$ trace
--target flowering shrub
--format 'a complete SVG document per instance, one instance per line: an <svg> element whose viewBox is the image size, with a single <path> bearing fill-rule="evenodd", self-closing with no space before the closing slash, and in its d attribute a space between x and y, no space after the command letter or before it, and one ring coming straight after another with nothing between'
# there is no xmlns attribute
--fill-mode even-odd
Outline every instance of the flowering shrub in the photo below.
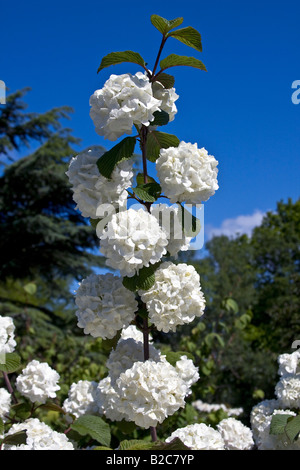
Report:
<svg viewBox="0 0 300 470"><path fill-rule="evenodd" d="M0 389L0 424L1 446L3 450L66 450L94 448L99 443L99 449L111 449L111 430L117 421L125 433L136 427L150 431L152 441L119 442L117 448L148 449L247 450L253 447L252 431L234 418L221 420L216 430L203 423L194 423L171 432L165 442L158 442L156 427L185 406L192 387L200 378L198 369L187 355L179 353L175 360L160 352L150 334L156 331L166 333L173 332L203 316L206 304L199 275L193 266L168 260L170 254L176 259L180 251L187 250L193 234L193 227L186 227L183 203L199 204L209 199L218 188L217 175L217 160L197 144L187 143L158 129L174 119L177 112L175 102L178 98L174 86L175 78L164 71L175 66L189 66L205 70L203 63L195 58L172 54L160 60L165 42L172 37L201 52L201 35L191 27L174 29L182 24L182 17L170 21L153 14L150 21L162 33L162 41L153 69L148 69L145 60L134 51L113 52L103 58L98 71L115 64L132 61L144 70L135 74L111 75L102 88L94 92L90 99L90 114L98 134L111 141L117 140L124 134L129 134L108 151L94 147L71 159L67 175L72 186L74 200L83 217L89 218L99 238L100 251L106 258L107 266L119 271L120 275L94 274L82 280L75 296L77 323L86 335L105 340L110 352L107 362L107 376L100 380L81 380L71 385L68 395L61 406L57 404L56 393L60 388L59 374L46 363L31 361L15 379L16 392L8 375L21 369L20 358L14 352L14 326L11 318L0 318L0 352L6 355L1 367L8 391ZM281 380L276 389L279 404L299 408L298 360L281 360ZM44 410L56 411L63 416L65 427L63 434L54 430L39 419ZM261 423L261 408L252 414L255 437L259 446L270 418L275 409ZM133 165L134 149L138 142L141 148L143 172L138 174L133 185ZM164 221L172 214L168 204L154 204L163 196L174 204L172 229ZM155 162L159 182L148 175L147 161ZM126 207L130 198L138 204L138 208ZM103 216L104 209L111 208L109 218ZM296 413L287 411L288 419Z"/></svg>

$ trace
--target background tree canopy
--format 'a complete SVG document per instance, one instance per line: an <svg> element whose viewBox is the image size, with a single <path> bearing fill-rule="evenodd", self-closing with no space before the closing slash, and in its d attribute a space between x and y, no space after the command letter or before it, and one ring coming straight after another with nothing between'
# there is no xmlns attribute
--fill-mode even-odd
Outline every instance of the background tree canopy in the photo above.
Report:
<svg viewBox="0 0 300 470"><path fill-rule="evenodd" d="M12 315L17 326L19 352L24 362L33 359L47 360L62 376L60 396L65 397L71 383L81 379L100 380L106 373L105 363L108 351L105 341L84 336L77 326L72 291L74 281L87 276L95 266L104 266L103 258L97 255L98 241L93 228L76 210L65 171L79 141L60 125L60 119L68 116L71 110L67 107L52 110L44 114L26 114L22 99L27 89L8 96L8 105L0 110L0 152L5 160L23 146L38 140L40 146L26 157L21 158L5 167L0 178L0 254L0 315ZM174 334L156 333L161 348L171 360L174 351L190 356L199 367L201 379L194 387L190 400L201 399L205 401L243 407L247 415L253 405L264 397L273 399L274 387L277 380L277 355L291 351L292 342L300 338L299 306L300 288L299 257L300 239L300 201L279 202L276 211L267 213L259 227L255 228L251 238L243 235L232 238L224 236L215 237L206 244L206 255L200 259L194 251L182 253L178 261L193 264L199 273L207 304L204 316ZM171 417L163 424L169 432L174 422L174 428L195 422L195 412L188 408Z"/></svg>

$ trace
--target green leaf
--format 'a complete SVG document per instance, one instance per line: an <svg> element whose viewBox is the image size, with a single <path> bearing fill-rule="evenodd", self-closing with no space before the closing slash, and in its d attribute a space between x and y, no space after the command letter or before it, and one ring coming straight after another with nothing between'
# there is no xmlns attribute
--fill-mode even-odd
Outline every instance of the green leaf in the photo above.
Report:
<svg viewBox="0 0 300 470"><path fill-rule="evenodd" d="M99 446L95 447L91 450L98 451L105 450L105 451L109 450L113 450L112 448L104 446Z"/></svg>
<svg viewBox="0 0 300 470"><path fill-rule="evenodd" d="M158 159L161 148L178 147L180 142L178 138L174 135L165 133L158 131L151 131L148 135L146 146L147 153L147 157L149 161L154 162Z"/></svg>
<svg viewBox="0 0 300 470"><path fill-rule="evenodd" d="M230 298L228 298L223 300L221 306L227 310L228 311L233 311L233 313L237 314L239 310L238 304L237 303L234 299Z"/></svg>
<svg viewBox="0 0 300 470"><path fill-rule="evenodd" d="M163 35L165 35L171 30L182 24L183 20L182 16L172 20L168 20L158 15L153 14L152 16L151 14L151 22L155 28L159 30Z"/></svg>
<svg viewBox="0 0 300 470"><path fill-rule="evenodd" d="M190 450L190 448L185 445L177 436L175 439L168 443L162 442L157 442L153 444L152 450L172 451L173 450Z"/></svg>
<svg viewBox="0 0 300 470"><path fill-rule="evenodd" d="M4 424L2 419L1 418L0 416L0 436L4 434Z"/></svg>
<svg viewBox="0 0 300 470"><path fill-rule="evenodd" d="M0 363L0 371L7 373L11 373L14 372L19 369L21 363L21 359L19 355L15 353L7 353L5 354L4 354L2 359L2 355L0 355L0 358L3 363Z"/></svg>
<svg viewBox="0 0 300 470"><path fill-rule="evenodd" d="M35 283L29 282L31 283L26 284L23 288L29 295L34 295L36 293L37 289L37 287Z"/></svg>
<svg viewBox="0 0 300 470"><path fill-rule="evenodd" d="M137 274L132 277L123 277L123 285L128 289L133 292L140 290L148 290L154 285L155 279L155 273L156 267L161 263L156 263L156 264L145 267L139 270L138 274Z"/></svg>
<svg viewBox="0 0 300 470"><path fill-rule="evenodd" d="M102 219L101 218L95 219L90 218L90 223L92 227L96 229L96 228L98 224Z"/></svg>
<svg viewBox="0 0 300 470"><path fill-rule="evenodd" d="M124 450L122 451L133 450L151 450L153 446L153 443L140 440L134 440L125 440L121 442L120 443L118 451L119 450Z"/></svg>
<svg viewBox="0 0 300 470"><path fill-rule="evenodd" d="M98 73L103 69L109 66L118 64L126 62L135 63L143 67L143 69L146 65L146 64L143 58L137 53L129 50L125 50L127 51L115 52L109 53L109 54L102 58L102 60L97 72Z"/></svg>
<svg viewBox="0 0 300 470"><path fill-rule="evenodd" d="M194 356L190 353L186 351L168 351L166 354L166 360L174 367L176 366L176 362L180 360L182 356L187 356L187 358L193 360L194 358Z"/></svg>
<svg viewBox="0 0 300 470"><path fill-rule="evenodd" d="M116 347L117 344L121 336L121 334L122 330L119 330L113 338L109 339L102 340L101 346L104 351L109 352Z"/></svg>
<svg viewBox="0 0 300 470"><path fill-rule="evenodd" d="M219 334L215 333L208 333L210 334L206 335L205 340L204 340L206 344L209 348L212 348L214 340L217 340L222 348L223 346L224 348L225 344L223 339Z"/></svg>
<svg viewBox="0 0 300 470"><path fill-rule="evenodd" d="M136 181L138 186L140 186L144 184L144 177L143 173L138 173L136 177ZM148 175L147 176L148 183L157 183L154 178Z"/></svg>
<svg viewBox="0 0 300 470"><path fill-rule="evenodd" d="M165 87L163 88L169 89L173 87L175 83L175 78L171 75L164 73L161 73L157 74L154 80L159 82Z"/></svg>
<svg viewBox="0 0 300 470"><path fill-rule="evenodd" d="M116 165L120 162L131 158L133 154L136 142L136 137L126 137L126 138L109 150L102 155L97 162L98 168L101 174L107 178L110 178L113 171Z"/></svg>
<svg viewBox="0 0 300 470"><path fill-rule="evenodd" d="M119 430L124 434L130 434L134 432L136 428L136 424L133 422L129 422L125 420L121 420L123 421L116 422L116 424Z"/></svg>
<svg viewBox="0 0 300 470"><path fill-rule="evenodd" d="M154 119L155 120L151 121L151 126L160 126L167 125L169 121L169 115L166 111L160 110L162 111L156 111L153 113Z"/></svg>
<svg viewBox="0 0 300 470"><path fill-rule="evenodd" d="M23 420L24 420L30 417L31 413L31 408L32 408L31 404L27 403L19 403L12 406L11 409L15 414L17 417Z"/></svg>
<svg viewBox="0 0 300 470"><path fill-rule="evenodd" d="M7 445L19 445L26 444L27 435L26 430L24 430L19 432L18 432L11 435L8 435L4 438L3 443Z"/></svg>
<svg viewBox="0 0 300 470"><path fill-rule="evenodd" d="M72 429L81 435L84 436L88 435L101 444L108 447L110 446L111 434L109 425L99 417L90 415L83 415L76 420L72 425L71 423L71 429Z"/></svg>
<svg viewBox="0 0 300 470"><path fill-rule="evenodd" d="M155 183L151 182L149 183L143 184L136 187L137 188L132 188L132 190L136 195L139 198L143 201L148 202L155 202L158 198L160 195L162 190L160 185L158 183L154 182Z"/></svg>
<svg viewBox="0 0 300 470"><path fill-rule="evenodd" d="M202 52L202 49L201 36L199 32L193 28L189 26L169 33L167 37L173 37L177 39L186 45L195 49L199 51L200 52Z"/></svg>
<svg viewBox="0 0 300 470"><path fill-rule="evenodd" d="M300 432L300 415L293 417L289 420L288 421L285 427L285 431L289 439L293 442L298 436Z"/></svg>
<svg viewBox="0 0 300 470"><path fill-rule="evenodd" d="M160 66L162 70L164 70L171 67L178 66L188 66L200 69L200 70L207 71L205 65L199 60L193 57L181 56L175 54L171 54L165 58L160 62Z"/></svg>
<svg viewBox="0 0 300 470"><path fill-rule="evenodd" d="M54 403L47 403L40 406L39 407L39 408L51 411L55 411L59 413L66 414L66 412L59 406Z"/></svg>
<svg viewBox="0 0 300 470"><path fill-rule="evenodd" d="M288 419L292 416L289 414L277 414L273 416L272 417L272 418L270 426L270 434L274 435L283 434L285 431L285 427L287 423Z"/></svg>

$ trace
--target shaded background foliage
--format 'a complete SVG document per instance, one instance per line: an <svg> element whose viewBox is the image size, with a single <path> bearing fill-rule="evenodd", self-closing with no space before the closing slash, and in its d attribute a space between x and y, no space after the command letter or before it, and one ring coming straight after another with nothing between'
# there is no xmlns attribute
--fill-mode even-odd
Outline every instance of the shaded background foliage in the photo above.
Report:
<svg viewBox="0 0 300 470"><path fill-rule="evenodd" d="M84 335L76 325L75 308L73 298L73 284L92 272L93 268L104 266L103 258L97 255L98 240L89 222L76 209L65 173L78 141L60 123L61 118L66 118L71 110L65 107L42 114L26 114L23 99L26 89L8 96L8 105L0 110L0 152L5 160L25 145L31 145L33 138L40 146L29 155L4 166L0 179L0 315L13 316L17 329L18 350L24 363L32 359L45 360L61 374L59 399L65 398L71 384L81 379L100 381L106 374L105 364L110 345L100 339L94 339ZM155 333L155 338L171 363L179 354L187 354L199 368L201 379L194 386L189 402L198 399L212 403L224 403L234 407L243 407L245 411L243 418L247 424L251 407L263 398L272 398L277 377L277 355L291 351L292 342L300 338L299 305L300 275L299 271L300 223L300 201L278 202L276 213L268 212L259 227L255 228L251 238L241 235L234 238L223 236L215 237L207 242L205 254L199 259L199 253L193 251L181 253L178 261L193 264L199 273L207 304L204 316L172 334ZM224 417L221 412L206 416L199 414L190 404L170 418L159 429L159 433L169 435L170 430L196 422L204 421L214 424ZM128 432L120 424L115 430L116 435Z"/></svg>

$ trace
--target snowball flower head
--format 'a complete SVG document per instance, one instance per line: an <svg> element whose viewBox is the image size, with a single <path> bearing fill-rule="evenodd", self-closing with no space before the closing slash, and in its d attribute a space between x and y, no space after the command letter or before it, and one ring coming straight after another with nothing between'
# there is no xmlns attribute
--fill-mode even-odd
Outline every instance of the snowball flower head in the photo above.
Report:
<svg viewBox="0 0 300 470"><path fill-rule="evenodd" d="M296 375L283 376L277 384L275 388L275 394L277 397L281 406L285 408L300 408L300 374Z"/></svg>
<svg viewBox="0 0 300 470"><path fill-rule="evenodd" d="M217 160L207 152L204 148L198 149L197 144L186 143L182 141L178 147L170 147L166 149L161 149L159 158L156 163L157 172L164 194L169 198L172 203L181 202L185 202L193 204L198 204L209 199L219 187L217 180L218 169L216 168L218 164Z"/></svg>
<svg viewBox="0 0 300 470"><path fill-rule="evenodd" d="M151 213L158 221L160 225L165 232L168 240L168 244L166 248L169 254L177 259L179 251L188 251L190 242L192 239L192 237L187 237L183 230L181 216L182 218L181 209L178 205L169 206L165 204L156 204L151 206Z"/></svg>
<svg viewBox="0 0 300 470"><path fill-rule="evenodd" d="M250 450L254 445L254 443L251 429L246 426L240 421L233 418L228 418L223 420L217 425L217 429L220 433L223 439L227 450Z"/></svg>
<svg viewBox="0 0 300 470"><path fill-rule="evenodd" d="M10 411L11 401L11 395L6 389L2 388L0 388L0 417L4 423L5 421L6 423L6 415L8 415Z"/></svg>
<svg viewBox="0 0 300 470"><path fill-rule="evenodd" d="M189 393L190 391L190 387L198 381L200 377L198 371L198 367L196 367L191 359L188 359L186 355L183 355L180 360L176 362L175 368L178 374L187 386Z"/></svg>
<svg viewBox="0 0 300 470"><path fill-rule="evenodd" d="M170 331L176 331L177 326L192 322L195 317L199 317L203 315L205 307L205 300L200 285L200 277L193 266L183 263L176 265L170 262L165 262L155 271L155 284L148 290L139 292L144 303L146 303L151 322L154 323L158 330L166 333Z"/></svg>
<svg viewBox="0 0 300 470"><path fill-rule="evenodd" d="M6 317L0 316L0 355L13 352L16 345L14 338L15 327L13 321L11 317Z"/></svg>
<svg viewBox="0 0 300 470"><path fill-rule="evenodd" d="M115 141L124 134L131 134L133 125L143 125L148 126L150 122L154 120L154 112L159 111L162 101L154 97L151 84L148 77L139 71L134 75L129 74L117 75L111 75L104 85L102 89L96 90L90 98L90 116L94 123L96 131L98 134L111 141Z"/></svg>
<svg viewBox="0 0 300 470"><path fill-rule="evenodd" d="M297 350L291 354L285 354L279 355L278 360L279 367L278 372L279 375L284 376L291 374L299 374L300 376L300 351Z"/></svg>
<svg viewBox="0 0 300 470"><path fill-rule="evenodd" d="M177 410L185 405L184 399L186 395L186 386L176 371L176 369L167 362L155 362L151 360L143 362L135 362L132 368L127 370L121 374L116 384L116 390L119 394L120 398L119 411L127 415L128 421L134 421L137 425L146 429L163 422L166 417L174 414Z"/></svg>
<svg viewBox="0 0 300 470"><path fill-rule="evenodd" d="M174 102L180 97L176 93L174 88L166 89L159 81L155 81L152 85L153 95L156 99L161 101L160 110L167 112L169 115L169 122L173 121L176 113L177 113L177 108Z"/></svg>
<svg viewBox="0 0 300 470"><path fill-rule="evenodd" d="M56 393L60 388L58 382L60 377L58 373L54 370L46 363L41 363L36 360L32 360L17 378L16 381L16 386L21 395L27 398L33 403L37 402L44 404L48 398L56 398Z"/></svg>
<svg viewBox="0 0 300 470"><path fill-rule="evenodd" d="M94 147L83 152L72 158L67 172L66 173L72 186L73 198L77 204L76 208L80 211L83 217L89 217L94 219L103 214L98 214L101 205L110 204L117 208L121 207L126 205L127 197L127 193L126 188L131 187L133 175L132 166L132 161L127 160L121 162L116 165L109 179L100 174L97 165L98 159L105 153L105 149L98 147Z"/></svg>
<svg viewBox="0 0 300 470"><path fill-rule="evenodd" d="M176 438L178 438L188 447L192 450L225 450L224 442L220 433L209 426L208 426L203 423L195 424L189 425L183 428L180 428L173 432L170 437L166 438L166 442L170 442Z"/></svg>
<svg viewBox="0 0 300 470"><path fill-rule="evenodd" d="M144 358L144 348L143 341L137 341L132 338L122 339L118 341L116 348L112 350L109 356L108 360L106 364L108 369L112 384L114 385L120 374L131 368L136 361L142 362ZM161 360L161 356L159 351L151 344L149 346L149 356L153 361L157 362Z"/></svg>
<svg viewBox="0 0 300 470"><path fill-rule="evenodd" d="M99 413L105 416L112 421L117 421L128 420L128 416L120 411L120 397L115 387L112 386L110 376L108 376L100 381L97 388L97 393L96 397Z"/></svg>
<svg viewBox="0 0 300 470"><path fill-rule="evenodd" d="M260 442L262 434L265 430L267 418L271 416L276 408L279 408L279 404L278 400L272 399L274 400L265 400L259 403L252 408L250 416L250 421L254 439L257 444Z"/></svg>
<svg viewBox="0 0 300 470"><path fill-rule="evenodd" d="M125 288L122 283L122 279L110 273L102 275L92 274L82 281L77 291L75 301L78 308L76 315L78 319L78 326L84 329L84 334L90 334L94 337L108 338L110 339L114 337L118 330L128 326L134 318L134 313L137 309L137 304L134 293Z"/></svg>
<svg viewBox="0 0 300 470"><path fill-rule="evenodd" d="M11 445L4 444L4 450L74 450L73 444L70 442L65 434L54 431L47 425L34 418L30 418L23 422L24 423L13 424L6 436L11 435L26 430L27 437L26 440L26 444L10 446Z"/></svg>
<svg viewBox="0 0 300 470"><path fill-rule="evenodd" d="M64 411L73 415L77 418L85 414L93 415L98 413L98 406L96 400L97 389L98 383L96 382L85 380L81 380L77 383L73 383L70 388L68 395L68 398L64 401L63 406Z"/></svg>
<svg viewBox="0 0 300 470"><path fill-rule="evenodd" d="M134 325L129 325L128 327L123 329L121 333L120 340L124 340L130 338L134 339L134 340L139 342L143 342L143 335L142 331L138 330L138 328Z"/></svg>
<svg viewBox="0 0 300 470"><path fill-rule="evenodd" d="M160 227L156 218L142 209L137 210L129 209L113 215L106 228L100 235L101 253L107 258L106 264L115 269L119 269L122 276L132 277L144 266L149 267L150 264L156 264L166 252L166 248L168 241L165 233Z"/></svg>

